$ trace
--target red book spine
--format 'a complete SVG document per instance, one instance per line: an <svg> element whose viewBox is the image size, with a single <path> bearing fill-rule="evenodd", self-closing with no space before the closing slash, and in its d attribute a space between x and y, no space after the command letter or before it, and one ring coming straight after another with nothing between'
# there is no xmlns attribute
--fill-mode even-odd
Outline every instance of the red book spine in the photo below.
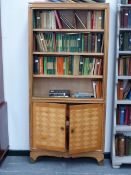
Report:
<svg viewBox="0 0 131 175"><path fill-rule="evenodd" d="M131 4L131 0L128 0L128 4Z"/></svg>
<svg viewBox="0 0 131 175"><path fill-rule="evenodd" d="M130 77L131 73L131 59L129 59L129 72L128 70L129 74L128 74Z"/></svg>
<svg viewBox="0 0 131 175"><path fill-rule="evenodd" d="M58 27L60 29L62 29L62 24L58 13L55 9L54 12L54 13Z"/></svg>
<svg viewBox="0 0 131 175"><path fill-rule="evenodd" d="M39 58L40 62L39 60L39 72L40 74L44 74L43 65L43 57L41 55Z"/></svg>
<svg viewBox="0 0 131 175"><path fill-rule="evenodd" d="M91 15L91 29L94 29L94 10Z"/></svg>
<svg viewBox="0 0 131 175"><path fill-rule="evenodd" d="M124 27L127 28L128 26L128 9L124 9L123 12L124 10L123 16L124 14Z"/></svg>
<svg viewBox="0 0 131 175"><path fill-rule="evenodd" d="M129 120L128 124L131 125L131 106L129 106L129 116L128 119L129 117L128 121Z"/></svg>
<svg viewBox="0 0 131 175"><path fill-rule="evenodd" d="M120 27L123 28L124 26L124 18L123 15L124 17L123 13L124 15L123 8L120 13Z"/></svg>
<svg viewBox="0 0 131 175"><path fill-rule="evenodd" d="M57 57L57 71L58 75L64 75L64 57Z"/></svg>

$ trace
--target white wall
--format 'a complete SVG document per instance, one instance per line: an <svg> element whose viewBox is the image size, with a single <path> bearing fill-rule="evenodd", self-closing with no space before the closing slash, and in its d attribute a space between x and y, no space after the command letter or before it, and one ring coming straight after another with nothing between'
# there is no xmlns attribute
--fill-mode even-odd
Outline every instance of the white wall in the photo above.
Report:
<svg viewBox="0 0 131 175"><path fill-rule="evenodd" d="M4 75L5 98L8 103L8 109L9 131L9 136L10 150L29 150L29 119L28 96L28 0L12 0L14 1L6 0L2 0L2 24L3 46L3 53ZM107 107L106 131L105 138L105 152L110 152L111 136L112 107L112 97L113 89L112 91L113 83L113 73L112 75L114 64L114 58L115 46L114 47L115 24L116 0L107 0L110 4L110 25L109 54L108 79Z"/></svg>

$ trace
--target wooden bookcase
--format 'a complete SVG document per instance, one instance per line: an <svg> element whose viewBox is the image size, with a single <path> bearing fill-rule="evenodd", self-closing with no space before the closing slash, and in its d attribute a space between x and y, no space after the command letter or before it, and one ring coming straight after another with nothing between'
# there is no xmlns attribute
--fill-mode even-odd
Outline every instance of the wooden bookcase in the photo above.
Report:
<svg viewBox="0 0 131 175"><path fill-rule="evenodd" d="M91 157L96 158L99 163L102 163L104 159L103 150L104 152L104 138L106 102L107 67L108 55L108 37L109 5L107 4L70 3L30 3L29 6L29 84L30 118L30 157L33 162L40 156L75 157ZM49 90L54 90L70 90L70 97L49 97ZM78 96L78 94L84 94L84 96Z"/></svg>
<svg viewBox="0 0 131 175"><path fill-rule="evenodd" d="M117 3L117 42L116 47L117 45L116 62L116 70L115 83L114 104L114 109L113 126L112 147L112 165L114 168L118 168L123 164L130 164L131 162L131 125L131 73L131 5L131 1L125 0L118 0Z"/></svg>

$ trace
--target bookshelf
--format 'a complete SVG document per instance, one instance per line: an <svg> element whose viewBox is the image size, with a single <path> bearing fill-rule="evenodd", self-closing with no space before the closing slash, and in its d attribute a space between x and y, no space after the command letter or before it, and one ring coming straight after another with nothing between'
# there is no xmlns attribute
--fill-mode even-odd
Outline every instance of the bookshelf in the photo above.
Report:
<svg viewBox="0 0 131 175"><path fill-rule="evenodd" d="M122 1L118 0L117 11L117 45L116 64L116 68L115 89L114 115L113 120L113 127L112 148L112 165L114 168L118 168L123 164L130 164L131 162L131 150L130 152L131 144L131 122L130 124L131 116L131 47L130 49L131 43L131 5L131 1L125 0Z"/></svg>
<svg viewBox="0 0 131 175"><path fill-rule="evenodd" d="M108 31L109 5L105 3L92 4L80 3L30 3L29 6L29 84L30 118L30 157L31 161L35 161L40 156L73 157L93 157L101 164L104 159L104 138L106 102L107 65L108 59ZM69 90L69 96L60 96L57 92L55 96L50 96L50 90Z"/></svg>

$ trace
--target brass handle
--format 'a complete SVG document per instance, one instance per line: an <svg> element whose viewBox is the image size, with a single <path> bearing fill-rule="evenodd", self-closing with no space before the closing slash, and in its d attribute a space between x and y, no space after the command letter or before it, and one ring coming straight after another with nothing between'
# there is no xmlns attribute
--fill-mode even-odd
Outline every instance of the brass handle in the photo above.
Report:
<svg viewBox="0 0 131 175"><path fill-rule="evenodd" d="M61 130L64 131L64 127L60 127Z"/></svg>

